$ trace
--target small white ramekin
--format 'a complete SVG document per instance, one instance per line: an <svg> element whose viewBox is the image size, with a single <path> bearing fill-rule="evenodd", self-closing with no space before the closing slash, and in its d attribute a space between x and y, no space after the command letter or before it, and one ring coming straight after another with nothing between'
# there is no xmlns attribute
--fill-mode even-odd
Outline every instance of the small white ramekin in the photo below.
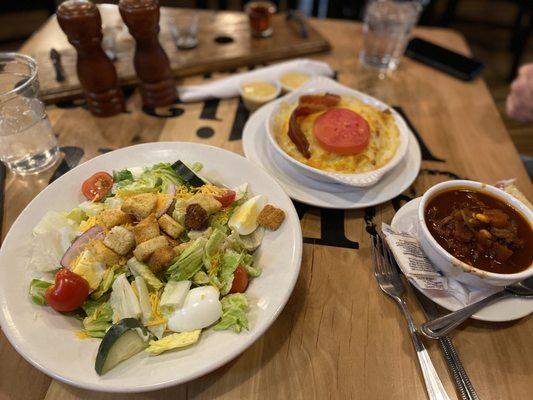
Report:
<svg viewBox="0 0 533 400"><path fill-rule="evenodd" d="M521 272L510 274L501 274L489 272L475 268L459 260L446 251L435 239L431 234L426 224L425 217L425 210L429 201L440 192L456 189L467 189L488 194L510 205L524 216L531 226L533 219L533 211L513 196L493 186L474 181L462 180L456 180L440 183L432 187L423 195L418 208L418 217L419 227L418 232L420 245L428 259L446 276L470 286L480 287L495 286L507 286L533 276L533 264Z"/></svg>

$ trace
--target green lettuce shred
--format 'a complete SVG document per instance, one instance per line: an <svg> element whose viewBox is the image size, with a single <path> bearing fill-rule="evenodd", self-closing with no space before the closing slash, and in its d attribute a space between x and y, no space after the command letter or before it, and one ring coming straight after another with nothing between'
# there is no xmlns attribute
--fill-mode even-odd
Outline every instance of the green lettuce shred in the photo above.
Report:
<svg viewBox="0 0 533 400"><path fill-rule="evenodd" d="M116 183L126 180L133 181L134 179L132 172L127 169L122 170L118 171L113 171L113 181Z"/></svg>
<svg viewBox="0 0 533 400"><path fill-rule="evenodd" d="M254 277L254 278L260 276L260 275L262 271L259 267L255 267L253 264L253 256L249 254L245 254L243 257L242 264L247 272L249 276Z"/></svg>
<svg viewBox="0 0 533 400"><path fill-rule="evenodd" d="M227 294L230 290L232 286L234 273L237 267L241 264L243 257L243 253L238 253L228 248L224 253L221 258L218 274L218 286L221 293L223 295Z"/></svg>
<svg viewBox="0 0 533 400"><path fill-rule="evenodd" d="M32 279L30 283L29 293L33 302L38 305L46 305L45 294L47 288L52 285L52 282L42 280L38 279Z"/></svg>
<svg viewBox="0 0 533 400"><path fill-rule="evenodd" d="M231 294L226 296L221 299L222 309L222 316L220 321L215 325L213 329L218 330L232 330L236 333L240 333L243 328L248 330L248 319L246 313L248 309L248 301L246 295L241 293L237 293L235 294Z"/></svg>
<svg viewBox="0 0 533 400"><path fill-rule="evenodd" d="M204 237L199 237L184 251L168 269L166 273L168 280L180 281L183 280L189 280L202 268L203 262L204 249L208 240Z"/></svg>
<svg viewBox="0 0 533 400"><path fill-rule="evenodd" d="M134 256L127 261L127 265L130 270L134 276L140 276L144 279L148 286L152 288L153 290L157 291L163 287L164 285L153 273L149 268L149 267L144 264L139 262Z"/></svg>
<svg viewBox="0 0 533 400"><path fill-rule="evenodd" d="M112 324L113 311L108 301L104 301L102 297L100 300L88 300L81 306L87 315L82 322L84 328L83 330L88 336L101 339Z"/></svg>
<svg viewBox="0 0 533 400"><path fill-rule="evenodd" d="M91 294L91 298L95 300L99 299L99 298L107 292L111 287L114 280L115 274L113 268L107 268L104 272L102 279L97 289L92 293Z"/></svg>
<svg viewBox="0 0 533 400"><path fill-rule="evenodd" d="M172 183L176 186L181 186L181 178L174 172L169 163L158 163L150 168L146 168L138 179L133 179L133 175L131 178L121 180L115 184L117 192L119 191L126 192L157 192L162 191L164 192L168 185Z"/></svg>

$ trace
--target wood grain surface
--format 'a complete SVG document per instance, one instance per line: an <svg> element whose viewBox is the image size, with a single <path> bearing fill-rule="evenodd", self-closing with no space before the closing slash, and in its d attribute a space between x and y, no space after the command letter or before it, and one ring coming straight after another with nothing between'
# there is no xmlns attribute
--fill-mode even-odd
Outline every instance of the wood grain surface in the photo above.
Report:
<svg viewBox="0 0 533 400"><path fill-rule="evenodd" d="M283 312L263 337L236 359L213 373L185 384L161 391L134 395L106 394L77 389L50 379L23 360L2 336L0 340L0 399L94 400L115 399L393 399L425 399L425 391L405 322L396 305L379 291L371 272L370 251L370 234L384 222L390 222L396 210L409 199L419 196L434 183L459 177L489 182L514 177L520 189L532 200L533 188L499 116L483 80L465 83L405 58L393 78L381 79L362 68L356 57L361 43L361 27L358 23L323 20L310 22L332 45L332 52L315 57L330 63L342 83L371 94L401 109L417 131L423 152L422 170L414 185L392 201L362 210L324 210L295 203L300 214L305 241L302 269L293 293ZM238 99L190 104L178 104L167 109L142 110L138 92L128 95L128 113L105 119L94 118L78 103L63 103L47 109L66 158L56 168L33 178L16 178L8 174L3 236L26 205L50 180L78 164L103 152L136 143L163 140L185 140L211 144L242 154L240 135L247 115ZM533 320L528 317L511 323L487 323L470 320L453 334L460 356L481 399L530 399L533 376ZM419 28L415 34L467 54L469 49L461 36L449 30ZM22 47L22 52L36 52L62 42L62 34L49 23ZM438 345L427 340L430 355L451 398L457 397ZM410 292L407 301L418 323L423 321L422 313ZM184 79L191 84L227 75L215 72L210 78L195 76Z"/></svg>
<svg viewBox="0 0 533 400"><path fill-rule="evenodd" d="M250 33L248 18L243 12L218 12L206 10L197 10L199 27L198 35L199 45L195 49L185 50L178 50L170 32L168 19L184 13L191 13L191 9L162 8L160 24L161 30L159 37L162 45L169 57L174 77L181 77L267 62L329 50L331 45L316 30L308 25L308 38L301 37L294 25L285 23L285 14L276 14L271 21L275 34L270 38L253 38ZM32 54L38 63L42 99L48 103L79 97L83 93L76 73L76 52L66 41L64 34L64 44L59 48L66 81L56 82L53 66L49 56L51 44L44 48L39 48ZM120 19L115 5L99 5L105 26L121 28L117 32L117 59L114 63L122 86L136 84L137 79L133 66L133 59L135 43ZM58 25L55 16L47 22L57 31ZM229 38L233 42L220 44L215 40L221 37Z"/></svg>

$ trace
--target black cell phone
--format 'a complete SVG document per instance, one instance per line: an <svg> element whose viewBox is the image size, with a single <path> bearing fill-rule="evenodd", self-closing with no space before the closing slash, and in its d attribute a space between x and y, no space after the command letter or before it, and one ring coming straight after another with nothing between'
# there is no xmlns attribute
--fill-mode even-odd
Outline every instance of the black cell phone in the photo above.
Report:
<svg viewBox="0 0 533 400"><path fill-rule="evenodd" d="M406 50L406 55L420 62L435 68L441 71L449 74L457 78L467 81L473 80L482 70L484 66L480 61L465 56L440 46L419 38L412 38L409 43Z"/></svg>

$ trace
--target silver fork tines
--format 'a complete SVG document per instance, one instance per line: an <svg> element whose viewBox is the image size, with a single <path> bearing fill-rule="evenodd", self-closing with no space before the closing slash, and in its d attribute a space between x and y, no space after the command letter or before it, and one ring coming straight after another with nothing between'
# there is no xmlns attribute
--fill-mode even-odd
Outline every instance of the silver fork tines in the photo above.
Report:
<svg viewBox="0 0 533 400"><path fill-rule="evenodd" d="M408 327L414 347L415 348L424 379L429 399L433 399L444 400L449 399L425 348L418 334L411 314L402 296L405 290L405 287L398 272L394 266L393 258L387 245L378 234L372 237L373 244L372 249L372 254L374 274L379 285L382 291L394 299L401 309L407 321Z"/></svg>

